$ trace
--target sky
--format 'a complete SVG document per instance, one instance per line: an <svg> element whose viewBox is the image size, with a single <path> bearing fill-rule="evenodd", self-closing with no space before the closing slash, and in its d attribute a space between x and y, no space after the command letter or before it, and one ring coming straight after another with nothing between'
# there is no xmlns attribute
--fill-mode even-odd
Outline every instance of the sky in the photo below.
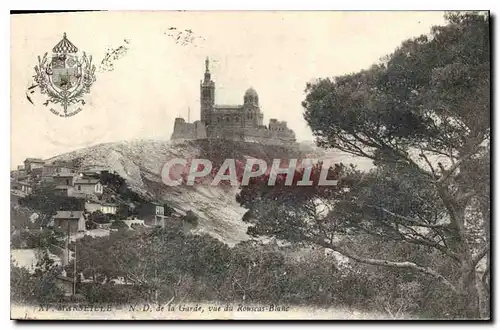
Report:
<svg viewBox="0 0 500 330"><path fill-rule="evenodd" d="M111 12L15 15L11 16L11 168L15 168L28 157L46 158L73 150L106 142L140 139L169 140L175 117L181 116L187 118L189 108L191 121L199 119L199 84L203 76L206 56L210 58L210 67L216 87L216 104L242 104L245 90L252 86L258 93L265 124L272 118L287 121L289 128L294 130L299 141L312 140L313 136L302 117L305 84L316 79L347 74L368 68L382 57L392 52L406 39L429 33L431 26L445 24L442 12L300 12L296 11L276 12L205 12L129 11ZM37 57L51 50L61 39L65 31L69 40L82 52L91 55L97 67L96 79L85 99L86 103L78 114L67 118L55 116L43 102L47 99L37 89L31 96L34 105L26 99L26 90L33 83L34 67L38 62ZM127 47L127 52L113 62L114 67L112 71L101 70L99 65L108 50L117 48L123 45ZM177 41L178 31L184 31Z"/></svg>

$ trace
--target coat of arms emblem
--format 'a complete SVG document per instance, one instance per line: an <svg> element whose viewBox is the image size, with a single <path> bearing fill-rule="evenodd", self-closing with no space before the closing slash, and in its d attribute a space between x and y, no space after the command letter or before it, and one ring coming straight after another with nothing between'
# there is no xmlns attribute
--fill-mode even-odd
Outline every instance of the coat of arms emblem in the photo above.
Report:
<svg viewBox="0 0 500 330"><path fill-rule="evenodd" d="M58 105L59 109L50 108L51 112L62 117L68 117L74 115L82 110L81 106L85 105L84 95L90 92L90 87L96 79L95 74L95 65L92 64L92 56L87 56L84 52L79 56L77 47L72 44L64 33L62 40L53 47L51 59L46 52L43 57L38 56L38 64L35 68L35 80L40 88L41 93L49 97L43 104L48 107L49 104Z"/></svg>

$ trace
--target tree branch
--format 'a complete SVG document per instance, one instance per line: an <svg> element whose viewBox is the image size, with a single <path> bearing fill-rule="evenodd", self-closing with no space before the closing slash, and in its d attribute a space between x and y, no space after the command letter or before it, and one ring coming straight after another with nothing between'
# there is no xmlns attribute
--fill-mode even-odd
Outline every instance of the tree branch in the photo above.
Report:
<svg viewBox="0 0 500 330"><path fill-rule="evenodd" d="M486 243L486 244L482 246L476 255L474 256L473 257L471 262L473 267L477 267L476 266L479 262L488 252L490 247L489 243Z"/></svg>
<svg viewBox="0 0 500 330"><path fill-rule="evenodd" d="M363 205L365 206L380 210L396 218L398 218L404 220L410 224L410 225L415 226L429 228L442 228L446 229L448 225L437 224L433 224L421 222L403 215L397 214L388 210L385 208L373 205L365 204Z"/></svg>
<svg viewBox="0 0 500 330"><path fill-rule="evenodd" d="M399 262L397 261L390 261L381 259L365 258L356 255L336 245L328 243L320 239L316 239L311 241L323 247L331 249L336 252L337 252L346 257L358 262L371 265L413 270L422 273L430 275L439 280L451 290L456 293L458 293L457 288L447 279L442 275L431 268L422 266L412 262L406 261Z"/></svg>
<svg viewBox="0 0 500 330"><path fill-rule="evenodd" d="M476 153L480 150L479 149L480 145L475 146L472 151L463 156L454 163L449 169L445 171L441 177L436 183L438 186L443 184L453 173L462 163L466 161Z"/></svg>
<svg viewBox="0 0 500 330"><path fill-rule="evenodd" d="M424 153L421 147L421 152L420 156L424 159L430 169L433 176L433 179L436 180L437 178L436 172L434 168L428 158Z"/></svg>

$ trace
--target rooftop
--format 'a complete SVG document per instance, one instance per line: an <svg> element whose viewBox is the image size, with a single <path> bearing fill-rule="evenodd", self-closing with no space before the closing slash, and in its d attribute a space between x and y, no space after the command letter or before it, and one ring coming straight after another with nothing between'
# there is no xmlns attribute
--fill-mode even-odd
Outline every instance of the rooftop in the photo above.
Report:
<svg viewBox="0 0 500 330"><path fill-rule="evenodd" d="M91 175L100 176L100 173L97 171L84 171L80 172L80 174L87 175Z"/></svg>
<svg viewBox="0 0 500 330"><path fill-rule="evenodd" d="M74 183L77 184L82 185L89 184L93 184L93 185L97 184L100 180L95 178L77 178Z"/></svg>
<svg viewBox="0 0 500 330"><path fill-rule="evenodd" d="M56 215L54 215L54 219L72 219L77 220L83 215L84 211L57 211Z"/></svg>
<svg viewBox="0 0 500 330"><path fill-rule="evenodd" d="M30 162L45 163L45 161L39 158L28 158L24 161L26 162Z"/></svg>
<svg viewBox="0 0 500 330"><path fill-rule="evenodd" d="M58 163L45 163L44 166L45 167L63 168L73 169L73 167L72 166L68 164Z"/></svg>
<svg viewBox="0 0 500 330"><path fill-rule="evenodd" d="M59 190L63 190L68 189L73 187L69 185L58 185L54 187L54 189Z"/></svg>
<svg viewBox="0 0 500 330"><path fill-rule="evenodd" d="M240 105L216 105L213 107L217 110L218 109L240 109L244 106Z"/></svg>
<svg viewBox="0 0 500 330"><path fill-rule="evenodd" d="M31 183L24 181L18 181L18 184L28 186L32 185L31 184Z"/></svg>
<svg viewBox="0 0 500 330"><path fill-rule="evenodd" d="M71 177L71 178L75 176L75 174L73 173L55 173L57 174L53 174L52 177Z"/></svg>
<svg viewBox="0 0 500 330"><path fill-rule="evenodd" d="M104 206L118 206L118 204L117 203L107 202L99 200L88 200L85 202L89 203L96 204Z"/></svg>

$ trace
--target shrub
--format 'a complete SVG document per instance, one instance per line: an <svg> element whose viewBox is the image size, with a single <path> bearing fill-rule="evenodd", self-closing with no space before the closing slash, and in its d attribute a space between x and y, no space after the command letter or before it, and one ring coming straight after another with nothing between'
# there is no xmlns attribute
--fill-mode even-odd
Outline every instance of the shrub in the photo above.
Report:
<svg viewBox="0 0 500 330"><path fill-rule="evenodd" d="M100 211L99 210L92 212L89 216L89 221L92 221L98 224L103 224L108 223L111 221L108 215L106 214L104 214Z"/></svg>
<svg viewBox="0 0 500 330"><path fill-rule="evenodd" d="M93 221L86 221L85 226L87 231L88 230L97 229L98 225Z"/></svg>
<svg viewBox="0 0 500 330"><path fill-rule="evenodd" d="M195 227L198 225L198 216L192 211L190 210L185 213L187 214L182 217L182 218L185 222Z"/></svg>
<svg viewBox="0 0 500 330"><path fill-rule="evenodd" d="M128 229L129 227L124 221L120 220L117 220L113 221L110 228L115 229Z"/></svg>

